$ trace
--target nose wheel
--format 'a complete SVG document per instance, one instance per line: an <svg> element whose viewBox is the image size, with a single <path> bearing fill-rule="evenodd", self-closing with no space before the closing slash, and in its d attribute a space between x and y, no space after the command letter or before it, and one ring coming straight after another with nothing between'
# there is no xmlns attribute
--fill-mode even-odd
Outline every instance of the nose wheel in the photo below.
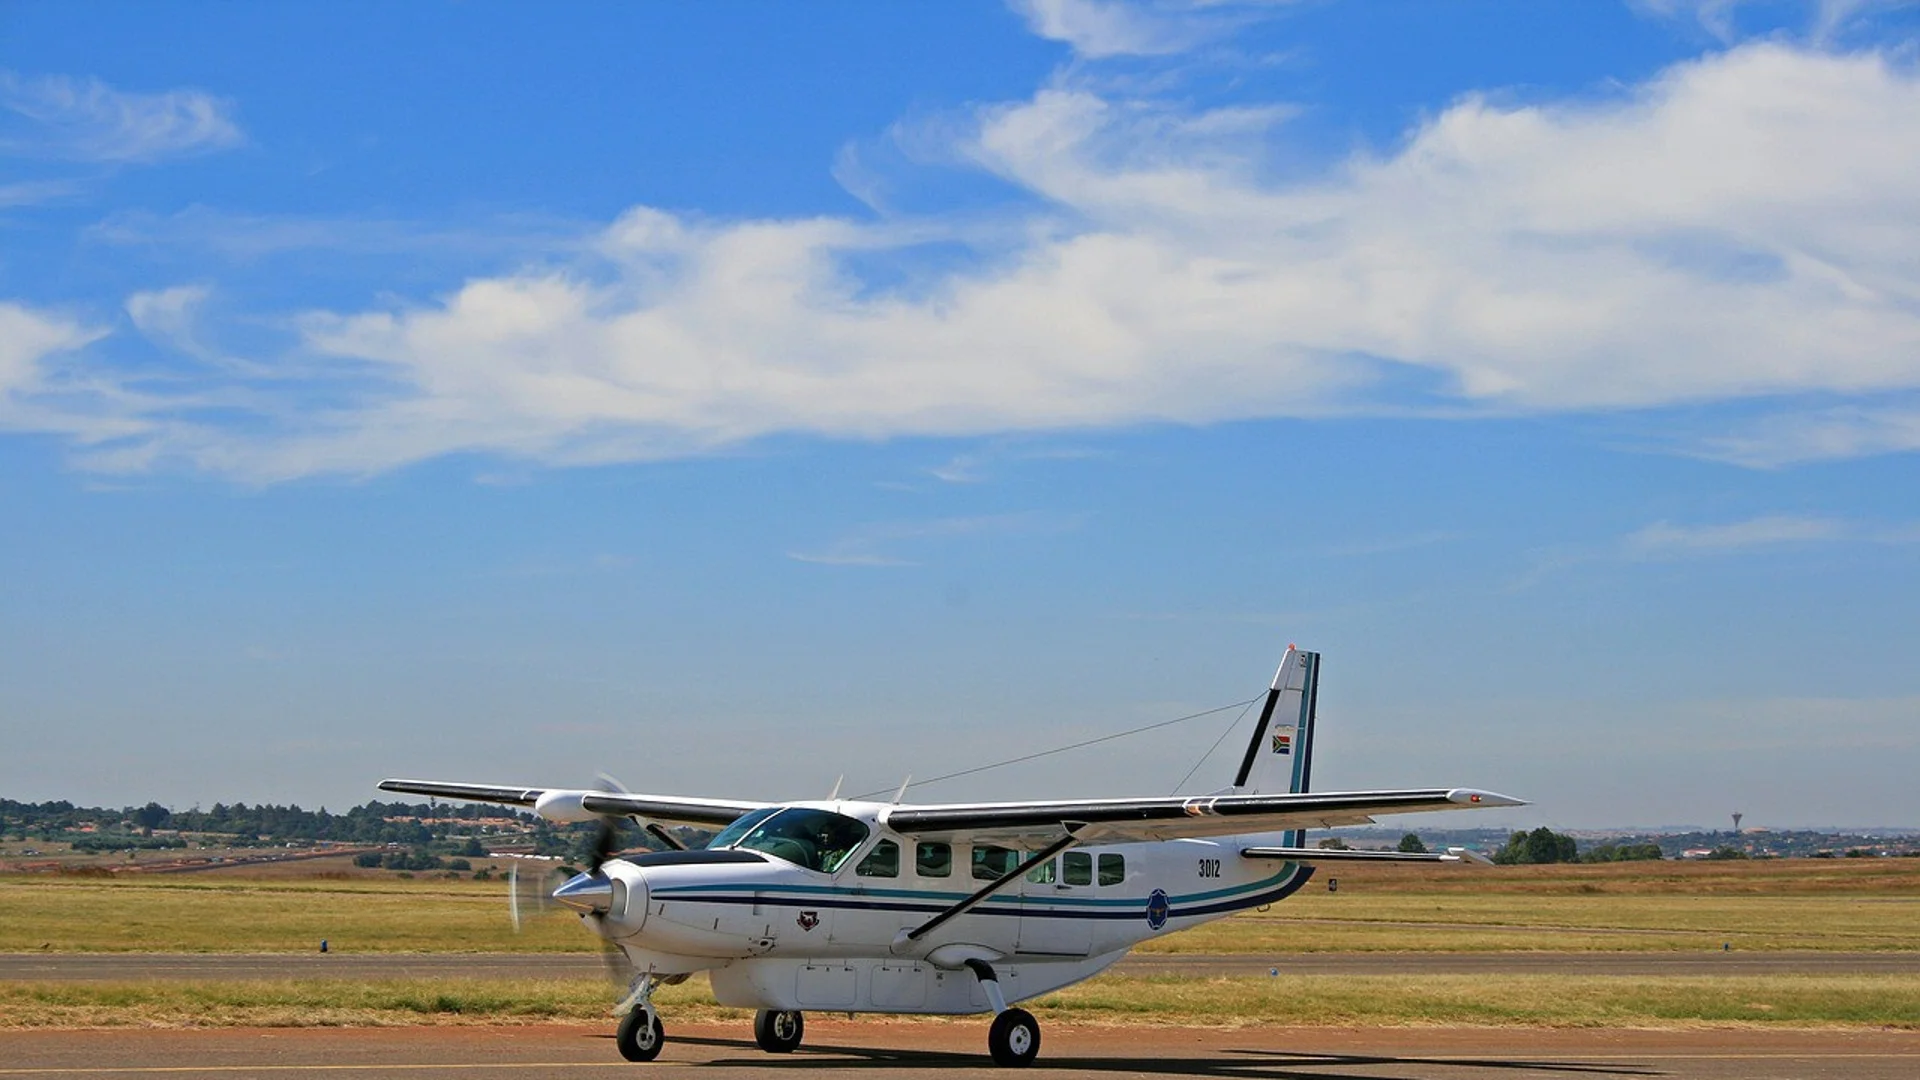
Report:
<svg viewBox="0 0 1920 1080"><path fill-rule="evenodd" d="M756 1014L754 1025L755 1039L760 1048L770 1053L790 1053L801 1045L804 1032L803 1014L798 1011L759 1010Z"/></svg>
<svg viewBox="0 0 1920 1080"><path fill-rule="evenodd" d="M634 1009L622 1018L616 1037L617 1046L624 1059L635 1062L646 1062L656 1059L664 1043L663 1025L651 1007Z"/></svg>

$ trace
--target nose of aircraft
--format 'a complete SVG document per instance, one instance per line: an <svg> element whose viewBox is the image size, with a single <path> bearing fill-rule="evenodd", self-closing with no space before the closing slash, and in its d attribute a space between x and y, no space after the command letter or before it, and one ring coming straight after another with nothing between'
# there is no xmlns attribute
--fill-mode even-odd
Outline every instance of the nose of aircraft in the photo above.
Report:
<svg viewBox="0 0 1920 1080"><path fill-rule="evenodd" d="M637 931L646 918L649 892L645 878L637 867L622 861L604 863L596 872L578 874L558 887L551 895L555 901L584 915L601 916L596 922L602 933L614 932L616 936Z"/></svg>
<svg viewBox="0 0 1920 1080"><path fill-rule="evenodd" d="M578 874L561 885L551 895L556 902L583 913L606 913L611 909L614 896L613 882L607 876L597 874Z"/></svg>

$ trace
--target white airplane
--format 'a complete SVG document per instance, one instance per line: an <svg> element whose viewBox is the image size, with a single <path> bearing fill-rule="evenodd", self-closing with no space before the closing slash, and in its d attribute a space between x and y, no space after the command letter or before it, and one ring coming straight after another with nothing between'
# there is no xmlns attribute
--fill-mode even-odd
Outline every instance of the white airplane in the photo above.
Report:
<svg viewBox="0 0 1920 1080"><path fill-rule="evenodd" d="M1211 795L1030 802L919 804L837 799L776 804L605 791L514 787L388 779L383 790L526 807L555 823L632 818L674 849L619 858L605 851L594 868L562 884L552 895L628 958L635 974L628 995L617 1005L619 1050L630 1061L657 1057L665 1035L651 998L655 989L706 971L719 1003L756 1010L756 1042L768 1052L790 1052L802 1043L805 1010L929 1014L995 1013L988 1040L992 1060L1003 1066L1029 1065L1039 1052L1040 1030L1032 1014L1012 1004L1082 981L1104 970L1141 942L1283 899L1305 885L1316 863L1333 860L1486 861L1457 847L1432 856L1304 848L1301 829L1372 823L1375 815L1525 805L1520 799L1465 788L1308 793L1320 655L1288 647L1230 787ZM665 824L721 829L703 850L680 850Z"/></svg>

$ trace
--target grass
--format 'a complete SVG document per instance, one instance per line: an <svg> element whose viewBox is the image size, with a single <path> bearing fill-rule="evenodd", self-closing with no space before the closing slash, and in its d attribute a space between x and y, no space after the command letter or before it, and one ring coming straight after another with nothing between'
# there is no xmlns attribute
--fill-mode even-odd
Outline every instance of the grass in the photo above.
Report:
<svg viewBox="0 0 1920 1080"><path fill-rule="evenodd" d="M1303 891L1266 912L1252 912L1147 943L1140 951L1166 953L1289 952L1698 951L1729 943L1742 950L1895 951L1920 950L1920 859L1882 859L1532 867L1472 871L1451 867L1369 867L1360 872L1322 869ZM1340 891L1330 893L1322 883L1330 876L1340 879Z"/></svg>
<svg viewBox="0 0 1920 1080"><path fill-rule="evenodd" d="M111 952L307 952L325 938L334 947L356 951L403 952L591 952L598 947L570 915L557 911L526 920L524 932L516 934L509 923L505 883L432 879L270 880L160 877L96 877L47 875L0 878L0 951Z"/></svg>
<svg viewBox="0 0 1920 1080"><path fill-rule="evenodd" d="M1340 891L1326 891L1327 870L1288 902L1147 943L1143 952L1281 953L1314 951L1709 950L1731 941L1740 950L1898 951L1920 949L1920 859L1511 868L1364 867L1337 871ZM1920 975L1641 977L1529 974L1512 976L1294 976L1206 979L1110 975L1039 999L1028 1007L1056 1021L1093 1024L1503 1025L1669 1027L1746 1025L1920 1027ZM264 880L207 874L179 877L0 876L0 951L308 952L324 937L338 950L362 952L591 952L596 942L562 912L535 918L519 936L507 924L503 884L435 879ZM0 984L0 1027L489 1024L546 1021L604 1022L612 994L602 980L417 980ZM664 990L659 999L670 1015L685 1020L745 1018L714 1003L703 980Z"/></svg>
<svg viewBox="0 0 1920 1080"><path fill-rule="evenodd" d="M1597 1027L1677 1027L1735 1025L1920 1027L1920 977L1905 975L1871 976L1638 977L1545 975L1477 976L1316 976L1199 979L1104 977L1040 999L1033 1011L1071 1021L1192 1025L1431 1025Z"/></svg>
<svg viewBox="0 0 1920 1080"><path fill-rule="evenodd" d="M1452 867L1373 867L1324 870L1300 893L1266 912L1253 912L1145 943L1141 951L1171 953L1270 953L1374 951L1699 951L1730 943L1742 950L1899 951L1920 949L1920 858L1467 869ZM589 952L596 944L566 913L548 912L516 936L506 919L504 883L438 879L267 880L218 877L71 877L40 875L0 877L0 951L306 952L325 937L337 949L366 952ZM1337 894L1321 884L1331 875L1341 879Z"/></svg>
<svg viewBox="0 0 1920 1080"><path fill-rule="evenodd" d="M1710 1026L1875 1027L1920 1030L1920 977L1901 975L1844 977L1778 976L1649 979L1601 976L1316 976L1182 979L1108 976L1027 1003L1043 1020L1089 1025L1243 1026L1257 1024L1312 1026L1432 1025L1673 1028ZM363 982L0 983L0 1028L297 1026L486 1025L563 1021L605 1023L613 994L603 981L383 980ZM703 980L661 990L655 1001L676 1021L747 1020L749 1012L717 1006Z"/></svg>

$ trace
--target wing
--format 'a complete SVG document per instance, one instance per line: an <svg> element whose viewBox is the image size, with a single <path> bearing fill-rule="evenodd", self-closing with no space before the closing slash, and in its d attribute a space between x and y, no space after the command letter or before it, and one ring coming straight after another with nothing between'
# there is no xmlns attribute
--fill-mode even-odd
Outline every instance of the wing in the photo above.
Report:
<svg viewBox="0 0 1920 1080"><path fill-rule="evenodd" d="M541 817L554 821L582 821L605 815L638 817L655 822L713 828L725 826L744 814L760 808L765 804L728 800L574 789L534 788L387 778L378 785L381 790L533 808Z"/></svg>
<svg viewBox="0 0 1920 1080"><path fill-rule="evenodd" d="M882 819L888 827L902 834L1038 847L1072 834L1084 844L1208 837L1372 823L1377 815L1526 805L1524 801L1486 791L1458 788L1442 789L1095 800L898 806Z"/></svg>

